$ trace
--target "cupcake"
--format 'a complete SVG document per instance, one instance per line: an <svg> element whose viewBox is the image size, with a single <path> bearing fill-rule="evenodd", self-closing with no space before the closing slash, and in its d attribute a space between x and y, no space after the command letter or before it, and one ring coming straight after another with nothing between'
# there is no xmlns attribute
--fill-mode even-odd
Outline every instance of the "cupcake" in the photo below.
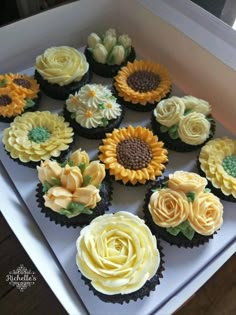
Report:
<svg viewBox="0 0 236 315"><path fill-rule="evenodd" d="M163 147L164 145L150 130L141 126L134 127L128 126L127 128L115 129L112 133L108 133L102 141L102 143L99 147L100 155L99 153L99 158L105 165L110 175L114 177L115 180L123 184L133 186L139 184L144 184L150 181L154 181L157 177L161 175L165 168L165 164L168 160L167 154L167 150Z"/></svg>
<svg viewBox="0 0 236 315"><path fill-rule="evenodd" d="M115 76L122 66L126 65L128 61L133 61L136 56L134 48L132 47L132 43L130 38L127 34L123 34L118 36L115 29L108 29L104 34L100 36L94 32L89 35L87 39L87 46L85 50L85 55L91 68L93 72L103 77L111 78Z"/></svg>
<svg viewBox="0 0 236 315"><path fill-rule="evenodd" d="M157 247L157 241L142 219L131 213L121 211L113 214L106 214L96 218L87 226L82 229L76 243L77 250L76 261L79 270L86 283L95 295L105 302L116 303L127 303L131 300L143 299L145 296L149 296L150 291L154 291L162 276L163 265L162 254Z"/></svg>
<svg viewBox="0 0 236 315"><path fill-rule="evenodd" d="M147 61L140 60L136 60L132 63L128 62L127 66L122 67L114 79L114 83L113 86L116 93L120 102L128 108L137 111L145 112L150 111L164 98L168 97L171 91L171 87L172 85L169 73L163 65Z"/></svg>
<svg viewBox="0 0 236 315"><path fill-rule="evenodd" d="M32 77L28 76L24 74L16 74L10 73L6 74L0 75L0 121L5 122L11 122L16 116L20 115L26 111L33 111L37 109L39 104L40 96L40 92L39 85L36 80Z"/></svg>
<svg viewBox="0 0 236 315"><path fill-rule="evenodd" d="M68 98L70 93L72 94L79 90L82 86L90 82L91 78L91 74L89 71L89 65L83 53L72 47L64 46L58 47L52 47L45 50L42 55L40 55L36 58L36 62L35 67L36 67L35 76L45 94L55 99L64 100Z"/></svg>
<svg viewBox="0 0 236 315"><path fill-rule="evenodd" d="M178 171L166 177L159 180L150 188L145 197L144 210L145 219L146 223L150 228L154 234L163 239L172 245L176 245L179 247L193 247L206 243L221 226L223 222L223 206L219 198L212 193L206 188L207 180L199 175L191 172Z"/></svg>
<svg viewBox="0 0 236 315"><path fill-rule="evenodd" d="M64 113L66 120L70 121L72 126L77 133L82 136L91 139L100 139L104 137L107 132L111 132L115 128L119 127L123 117L123 111L122 106L117 103L115 98L107 87L100 84L87 84L81 88L79 92L75 93L75 95L70 95L66 102Z"/></svg>
<svg viewBox="0 0 236 315"><path fill-rule="evenodd" d="M190 152L198 149L206 143L215 133L215 123L211 115L211 107L207 101L192 96L178 97L174 96L172 97L161 101L155 108L152 114L151 122L153 131L165 142L167 148L180 152Z"/></svg>
<svg viewBox="0 0 236 315"><path fill-rule="evenodd" d="M215 195L222 199L227 201L236 202L236 140L226 137L222 137L211 140L204 145L201 150L198 161L200 170L202 175L206 177L208 181L208 186Z"/></svg>
<svg viewBox="0 0 236 315"><path fill-rule="evenodd" d="M88 223L96 217L104 213L109 208L112 190L109 181L105 178L106 174L104 165L97 161L90 161L87 153L78 149L71 154L67 160L60 164L56 161L50 160L41 161L41 165L37 166L38 176L40 183L37 188L37 200L42 212L52 221L63 226L72 227L82 226Z"/></svg>
<svg viewBox="0 0 236 315"><path fill-rule="evenodd" d="M56 114L51 113L48 111L38 111L34 112L28 112L16 117L12 123L11 123L9 128L4 129L2 141L6 151L7 151L11 158L26 166L34 167L42 160L53 158L58 159L66 153L73 141L73 129L70 127L68 122L65 122L64 118Z"/></svg>

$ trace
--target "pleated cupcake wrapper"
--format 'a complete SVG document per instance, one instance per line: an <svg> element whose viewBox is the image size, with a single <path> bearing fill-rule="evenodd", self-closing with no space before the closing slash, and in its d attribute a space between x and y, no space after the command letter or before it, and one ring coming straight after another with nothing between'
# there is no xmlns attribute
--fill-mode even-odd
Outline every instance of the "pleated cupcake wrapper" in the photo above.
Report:
<svg viewBox="0 0 236 315"><path fill-rule="evenodd" d="M40 85L40 87L45 94L50 97L54 99L61 100L65 100L70 96L68 95L73 94L78 91L79 91L81 87L88 83L92 80L92 71L90 70L82 77L80 81L76 82L73 82L69 84L64 86L60 86L59 84L52 84L45 80L43 78L37 70L35 70L35 77L38 82Z"/></svg>
<svg viewBox="0 0 236 315"><path fill-rule="evenodd" d="M71 114L66 108L66 106L64 106L63 114L66 120L66 121L70 122L70 123L74 130L78 135L88 139L92 139L96 140L104 138L106 135L106 133L108 133L112 132L115 128L119 128L120 125L124 117L125 110L124 109L122 105L121 106L122 111L121 114L117 119L113 119L109 121L108 126L104 127L91 128L91 129L83 127L77 123L74 119L71 118Z"/></svg>
<svg viewBox="0 0 236 315"><path fill-rule="evenodd" d="M148 297L152 291L155 291L157 285L161 284L160 283L161 278L163 278L163 271L165 270L164 265L164 255L162 246L159 243L159 241L157 241L157 247L159 251L160 255L160 264L158 269L156 273L150 280L146 281L146 282L143 287L136 291L132 293L126 294L121 294L107 295L102 293L98 291L91 285L91 281L85 277L81 274L81 278L93 293L96 296L104 302L108 303L119 304L129 303L131 301L143 300L143 298Z"/></svg>
<svg viewBox="0 0 236 315"><path fill-rule="evenodd" d="M207 188L208 188L212 191L211 192L222 200L231 202L236 203L236 198L233 197L233 195L226 196L222 191L220 188L215 188L209 179L206 180L208 181ZM204 172L201 168L200 165L199 158L198 156L197 163L197 168L200 175L206 178L206 174Z"/></svg>
<svg viewBox="0 0 236 315"><path fill-rule="evenodd" d="M149 227L154 235L159 238L164 240L170 244L171 245L175 245L179 247L190 248L197 247L206 243L211 239L213 239L213 235L218 232L216 232L212 235L208 236L200 235L196 231L192 240L188 240L182 233L180 233L176 236L174 236L167 232L165 228L160 227L155 224L149 211L148 206L150 199L154 189L161 188L164 182L165 182L170 178L168 177L164 177L157 180L156 183L152 184L149 188L145 196L143 209L144 215L144 219L146 223Z"/></svg>
<svg viewBox="0 0 236 315"><path fill-rule="evenodd" d="M168 132L161 132L160 128L161 128L162 125L157 122L155 117L153 113L152 112L151 120L151 124L153 132L157 135L159 139L163 141L165 144L166 148L173 150L177 152L191 152L199 149L207 142L212 138L215 133L216 126L215 124L215 120L211 121L210 133L209 136L206 141L199 145L193 145L187 144L183 142L179 139L173 139L169 136Z"/></svg>
<svg viewBox="0 0 236 315"><path fill-rule="evenodd" d="M112 86L113 92L119 103L123 105L127 108L134 111L141 112L149 112L153 110L160 101L165 99L169 97L171 93L172 89L162 98L157 102L153 103L147 103L146 105L138 104L140 103L135 104L131 102L126 101L121 97L119 96L118 92L115 87L113 81L113 88Z"/></svg>
<svg viewBox="0 0 236 315"><path fill-rule="evenodd" d="M37 110L38 110L42 96L42 94L43 93L39 92L37 98L33 99L35 103L36 104L32 107L30 107L22 112L22 113L13 117L6 117L0 116L0 122L3 122L10 123L17 117L21 115L26 112L33 112Z"/></svg>
<svg viewBox="0 0 236 315"><path fill-rule="evenodd" d="M101 200L94 209L92 209L93 213L89 215L85 214L81 214L73 218L69 218L52 210L44 205L43 192L43 187L41 183L38 183L36 190L36 199L39 207L42 213L52 221L57 224L63 226L76 228L77 227L82 227L88 224L96 217L104 214L108 210L112 200L113 188L109 179L110 178L105 178L101 185L100 192Z"/></svg>
<svg viewBox="0 0 236 315"><path fill-rule="evenodd" d="M107 78L112 78L117 74L119 70L129 62L133 62L135 60L136 56L135 50L132 46L131 49L131 51L129 55L125 61L122 64L118 65L111 65L99 63L95 61L91 52L86 48L84 52L84 53L89 64L91 70L98 75Z"/></svg>

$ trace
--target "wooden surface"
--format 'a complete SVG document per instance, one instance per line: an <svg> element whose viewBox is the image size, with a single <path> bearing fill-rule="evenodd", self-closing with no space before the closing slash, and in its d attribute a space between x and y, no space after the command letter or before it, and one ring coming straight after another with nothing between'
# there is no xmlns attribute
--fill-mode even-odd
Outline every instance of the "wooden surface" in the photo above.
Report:
<svg viewBox="0 0 236 315"><path fill-rule="evenodd" d="M0 303L0 315L48 315L50 314L63 315L67 314L36 268L11 230L0 212ZM236 314L236 255L234 255L182 308L175 313L175 315L230 315ZM21 292L14 287L10 286L6 280L6 275L12 270L17 268L21 263L28 269L34 271L37 279L34 285ZM99 315L103 313L99 310Z"/></svg>

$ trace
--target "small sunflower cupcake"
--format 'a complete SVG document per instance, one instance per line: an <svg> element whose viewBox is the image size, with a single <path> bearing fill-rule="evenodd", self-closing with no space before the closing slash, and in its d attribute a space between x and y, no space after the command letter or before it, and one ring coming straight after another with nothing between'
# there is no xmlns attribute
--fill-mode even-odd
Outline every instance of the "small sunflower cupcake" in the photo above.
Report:
<svg viewBox="0 0 236 315"><path fill-rule="evenodd" d="M236 202L236 140L226 137L222 137L211 140L204 145L201 150L198 160L198 164L201 174L207 178L208 182L208 186L214 194L215 194L220 198L227 201Z"/></svg>
<svg viewBox="0 0 236 315"><path fill-rule="evenodd" d="M44 214L57 224L68 227L72 226L75 227L87 224L96 217L103 214L108 208L110 204L112 192L110 181L106 178L105 167L100 161L91 161L86 151L78 149L69 155L68 159L60 163L54 160L49 160L41 161L41 165L37 166L38 176L40 182L37 187L36 192L38 204Z"/></svg>
<svg viewBox="0 0 236 315"><path fill-rule="evenodd" d="M151 186L146 195L144 206L144 214L146 223L154 234L171 244L180 247L190 247L190 248L204 244L210 240L223 223L223 206L219 198L212 193L206 188L207 184L207 180L199 175L191 172L177 171L164 178L158 179L158 181Z"/></svg>
<svg viewBox="0 0 236 315"><path fill-rule="evenodd" d="M109 174L113 176L115 180L127 185L133 186L139 184L144 184L149 181L153 181L165 171L165 164L168 162L167 151L164 147L164 143L158 140L158 138L148 129L141 126L134 127L129 125L127 128L115 129L112 133L108 133L102 143L99 147L100 154L99 155L99 159L104 163Z"/></svg>
<svg viewBox="0 0 236 315"><path fill-rule="evenodd" d="M70 127L68 122L65 122L64 118L56 114L54 114L48 111L38 111L34 112L28 112L16 117L12 123L11 123L9 128L4 129L2 141L6 151L7 151L12 159L17 161L21 164L32 167L34 167L42 160L52 158L56 159L67 152L73 141L73 129Z"/></svg>
<svg viewBox="0 0 236 315"><path fill-rule="evenodd" d="M114 80L113 86L118 96L118 99L128 108L134 110L143 112L150 111L154 108L156 104L164 98L168 97L171 91L172 82L169 74L167 70L163 65L147 61L140 60L136 60L132 63L128 62L127 66L121 68Z"/></svg>
<svg viewBox="0 0 236 315"><path fill-rule="evenodd" d="M0 75L0 121L6 122L10 122L17 116L27 111L33 111L37 109L39 104L40 96L40 92L39 85L36 80L32 77L28 76L24 74L16 74L11 73L7 74Z"/></svg>

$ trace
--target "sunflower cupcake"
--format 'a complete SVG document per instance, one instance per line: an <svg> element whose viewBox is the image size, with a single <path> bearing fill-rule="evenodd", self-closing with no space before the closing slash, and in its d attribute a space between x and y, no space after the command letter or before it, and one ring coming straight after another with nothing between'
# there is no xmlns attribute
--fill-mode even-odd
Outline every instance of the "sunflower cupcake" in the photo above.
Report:
<svg viewBox="0 0 236 315"><path fill-rule="evenodd" d="M38 204L44 214L57 224L68 227L72 226L74 227L86 225L97 216L103 214L108 208L110 204L112 189L109 181L106 179L105 166L98 161L90 161L87 152L78 149L71 154L68 159L60 163L54 160L49 160L41 161L41 165L37 166L38 176L40 182L37 187L37 198Z"/></svg>
<svg viewBox="0 0 236 315"><path fill-rule="evenodd" d="M219 198L212 193L206 188L207 184L207 180L199 175L191 172L179 171L174 172L167 177L160 179L150 187L145 197L144 210L145 221L155 235L163 239L172 245L176 245L179 247L193 247L201 245L207 242L212 238L214 233L219 230L223 222L223 206Z"/></svg>
<svg viewBox="0 0 236 315"><path fill-rule="evenodd" d="M168 160L167 151L163 146L164 146L163 142L158 141L158 138L148 129L141 126L134 127L128 126L127 128L115 129L112 133L108 133L102 143L99 147L100 154L99 155L99 159L104 163L109 174L113 176L115 180L125 184L133 186L137 184L145 184L146 182L155 180L157 177L161 175L165 168L165 165Z"/></svg>
<svg viewBox="0 0 236 315"><path fill-rule="evenodd" d="M72 47L64 46L58 47L52 47L45 50L41 55L37 56L35 66L36 70L35 72L35 76L45 94L55 99L64 100L68 98L70 94L72 94L79 90L80 88L91 80L91 74L89 71L89 65L83 53Z"/></svg>
<svg viewBox="0 0 236 315"><path fill-rule="evenodd" d="M118 96L118 100L122 100L120 102L130 109L143 112L148 111L154 109L155 105L164 98L168 97L171 91L172 82L169 73L163 65L147 61L140 60L136 60L132 63L128 62L127 66L121 68L114 80L113 86Z"/></svg>
<svg viewBox="0 0 236 315"><path fill-rule="evenodd" d="M201 174L207 178L208 182L208 187L220 198L227 201L236 202L236 140L226 137L222 137L211 140L205 144L202 148L198 159L198 163Z"/></svg>
<svg viewBox="0 0 236 315"><path fill-rule="evenodd" d="M6 150L9 154L11 158L17 161L21 164L33 167L38 164L41 160L45 160L51 158L59 159L61 155L67 153L68 150L73 141L73 129L70 127L68 122L65 122L64 118L56 114L51 113L48 111L37 111L35 112L28 112L16 117L12 123L11 123L9 128L4 129L2 141Z"/></svg>
<svg viewBox="0 0 236 315"><path fill-rule="evenodd" d="M7 74L0 75L0 121L7 122L12 121L15 117L21 114L26 111L33 111L37 109L39 104L40 96L39 84L37 82L33 77L28 76L24 74L16 74L11 73Z"/></svg>

